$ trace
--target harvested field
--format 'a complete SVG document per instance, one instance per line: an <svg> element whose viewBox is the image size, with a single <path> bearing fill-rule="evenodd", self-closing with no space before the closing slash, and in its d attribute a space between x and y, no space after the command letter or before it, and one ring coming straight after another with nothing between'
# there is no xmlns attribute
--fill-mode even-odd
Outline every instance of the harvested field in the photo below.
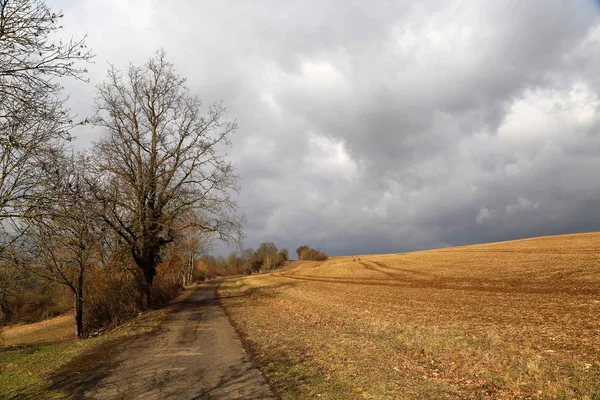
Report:
<svg viewBox="0 0 600 400"><path fill-rule="evenodd" d="M329 398L390 398L561 398L600 399L600 233L557 236L401 254L337 257L324 262L299 262L291 269L266 275L230 279L221 285L222 303L276 392L284 399Z"/></svg>

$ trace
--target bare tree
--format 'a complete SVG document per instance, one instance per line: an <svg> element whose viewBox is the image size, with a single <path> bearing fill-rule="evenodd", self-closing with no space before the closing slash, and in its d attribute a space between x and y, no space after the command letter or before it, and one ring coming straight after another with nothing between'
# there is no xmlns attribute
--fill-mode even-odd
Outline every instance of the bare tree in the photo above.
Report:
<svg viewBox="0 0 600 400"><path fill-rule="evenodd" d="M179 239L181 243L178 250L181 251L184 261L180 271L180 281L181 285L186 286L192 283L194 271L197 265L198 259L200 255L207 252L212 246L210 235L204 232L195 230L192 226L187 231L183 231Z"/></svg>
<svg viewBox="0 0 600 400"><path fill-rule="evenodd" d="M39 168L61 143L70 138L69 131L74 124L65 103L59 78L71 76L81 80L86 70L75 63L79 61L90 61L93 56L86 48L84 39L53 43L50 38L63 27L59 24L63 14L51 12L43 0L0 0L0 224L4 225L5 220L20 216L24 207L28 206L32 197L36 197L39 187Z"/></svg>
<svg viewBox="0 0 600 400"><path fill-rule="evenodd" d="M24 230L26 233L19 242L20 246L10 246L13 251L13 258L22 268L27 269L46 279L67 286L73 293L77 337L83 337L83 322L84 282L86 270L99 261L101 256L101 243L104 236L92 207L92 200L82 177L82 160L76 160L72 157L67 159L55 160L57 174L49 174L45 183L47 195L39 199L35 207L31 207L20 217L25 224Z"/></svg>
<svg viewBox="0 0 600 400"><path fill-rule="evenodd" d="M127 245L136 264L143 271L147 301L151 303L151 287L164 246L173 241L177 232L193 227L200 232L217 234L219 238L228 242L238 242L241 237L241 224L243 217L236 215L236 206L231 193L237 189L237 180L232 167L221 152L238 125L233 121L225 120L225 108L219 103L209 107L205 116L201 112L201 103L198 97L190 94L184 79L177 74L172 64L166 61L164 52L160 51L142 67L130 66L125 75L113 67L109 68L107 81L97 88L94 125L104 130L104 137L94 146L95 165L93 187L101 206L98 211L105 223L115 231ZM199 218L185 218L192 214Z"/></svg>
<svg viewBox="0 0 600 400"><path fill-rule="evenodd" d="M261 260L261 269L268 271L280 265L279 264L278 249L274 243L270 242L268 243L261 243L259 247L256 251L256 254L259 260Z"/></svg>
<svg viewBox="0 0 600 400"><path fill-rule="evenodd" d="M22 269L19 268L9 260L2 260L0 263L0 326L11 321L12 317L12 312L9 300L19 289L23 289L20 286L21 282L24 281L27 276Z"/></svg>

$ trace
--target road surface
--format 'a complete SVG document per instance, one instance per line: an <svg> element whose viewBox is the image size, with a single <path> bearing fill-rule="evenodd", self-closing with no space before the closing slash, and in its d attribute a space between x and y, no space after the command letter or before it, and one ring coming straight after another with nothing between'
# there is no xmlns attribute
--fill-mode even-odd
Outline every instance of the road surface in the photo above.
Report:
<svg viewBox="0 0 600 400"><path fill-rule="evenodd" d="M193 292L166 320L157 333L142 336L105 349L102 354L91 354L85 368L77 368L77 363L57 376L54 387L65 391L75 398L100 399L270 399L274 398L262 375L247 356L236 333L215 297L216 282L195 287Z"/></svg>

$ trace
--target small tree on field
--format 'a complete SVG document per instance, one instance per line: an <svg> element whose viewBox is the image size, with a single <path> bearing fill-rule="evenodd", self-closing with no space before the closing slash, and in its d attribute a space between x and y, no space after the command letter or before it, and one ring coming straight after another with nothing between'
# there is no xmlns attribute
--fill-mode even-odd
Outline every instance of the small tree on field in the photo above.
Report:
<svg viewBox="0 0 600 400"><path fill-rule="evenodd" d="M174 241L178 231L191 228L200 232L216 234L226 242L238 242L241 238L241 223L243 219L235 214L236 205L230 194L238 188L232 165L224 157L221 150L237 127L236 122L225 120L225 108L218 103L209 107L207 113L202 115L200 98L189 94L184 79L177 74L172 64L167 62L163 51L159 51L143 68L131 65L125 75L113 67L109 69L107 81L98 87L93 124L104 130L104 136L94 147L94 162L92 186L99 205L97 211L107 225L118 234L130 251L132 257L144 276L144 290L149 304L151 300L151 287L164 246ZM184 217L192 214L200 217L192 219Z"/></svg>
<svg viewBox="0 0 600 400"><path fill-rule="evenodd" d="M21 218L25 224L20 249L13 253L13 258L17 263L44 278L67 286L73 293L77 337L83 337L83 322L84 282L86 270L100 261L103 236L91 205L91 199L81 176L81 159L77 162L73 159L58 159L53 163L56 173L52 172L46 175L46 196L24 214Z"/></svg>

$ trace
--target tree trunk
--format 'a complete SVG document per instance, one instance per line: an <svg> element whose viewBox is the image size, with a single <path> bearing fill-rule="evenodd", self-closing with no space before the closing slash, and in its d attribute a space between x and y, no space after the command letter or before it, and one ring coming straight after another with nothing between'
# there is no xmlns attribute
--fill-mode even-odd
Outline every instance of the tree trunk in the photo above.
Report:
<svg viewBox="0 0 600 400"><path fill-rule="evenodd" d="M191 283L193 278L194 264L194 254L190 253L189 257L186 263L183 286L187 286Z"/></svg>
<svg viewBox="0 0 600 400"><path fill-rule="evenodd" d="M3 324L7 324L11 322L12 317L12 313L10 309L7 304L6 300L2 299L0 302L0 326Z"/></svg>
<svg viewBox="0 0 600 400"><path fill-rule="evenodd" d="M148 308L151 308L152 306L152 286L149 284L145 282L144 283L142 287L143 292L146 299L146 303Z"/></svg>
<svg viewBox="0 0 600 400"><path fill-rule="evenodd" d="M158 263L158 254L161 248L155 245L153 246L145 246L140 249L136 248L132 248L132 255L135 262L143 274L143 282L141 282L141 287L143 294L146 299L146 304L149 309L152 305L152 288L153 280L156 274L156 266Z"/></svg>
<svg viewBox="0 0 600 400"><path fill-rule="evenodd" d="M152 298L152 289L153 279L156 273L156 269L154 265L150 265L146 264L143 268L144 276L145 281L142 288L146 298L146 302L148 307L152 307L153 303Z"/></svg>
<svg viewBox="0 0 600 400"><path fill-rule="evenodd" d="M75 308L76 330L76 334L78 338L83 338L83 286L84 280L83 269L80 269L77 283L77 287L75 295Z"/></svg>

